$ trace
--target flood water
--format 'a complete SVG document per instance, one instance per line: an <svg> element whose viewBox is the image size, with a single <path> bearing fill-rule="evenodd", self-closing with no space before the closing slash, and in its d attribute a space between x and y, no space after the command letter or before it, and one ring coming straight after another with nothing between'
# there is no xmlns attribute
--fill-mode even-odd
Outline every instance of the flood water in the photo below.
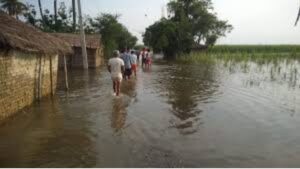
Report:
<svg viewBox="0 0 300 169"><path fill-rule="evenodd" d="M154 64L150 70L139 70L137 78L123 83L121 98L116 98L112 93L110 77L105 67L85 73L78 70L69 71L70 89L67 93L60 88L53 100L45 100L22 111L16 116L0 126L0 167L300 167L300 113L300 85L299 78L300 62L293 60L284 60L261 64L253 62L235 62L219 60L215 63L195 65L182 65L160 61Z"/></svg>

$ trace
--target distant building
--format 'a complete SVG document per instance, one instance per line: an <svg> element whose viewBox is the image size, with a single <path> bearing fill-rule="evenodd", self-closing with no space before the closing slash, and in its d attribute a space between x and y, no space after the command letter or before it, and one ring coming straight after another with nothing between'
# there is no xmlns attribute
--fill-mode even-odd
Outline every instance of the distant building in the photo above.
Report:
<svg viewBox="0 0 300 169"><path fill-rule="evenodd" d="M83 60L81 47L80 34L57 33L54 33L50 35L52 35L61 39L69 43L69 44L73 49L73 53L66 58L67 60L67 66L70 68L82 68L83 66ZM93 35L86 35L86 39L85 37L87 50L89 68L95 68L100 66L103 61L103 46L101 42L101 37L98 33ZM59 62L60 67L63 67L63 61L61 56Z"/></svg>
<svg viewBox="0 0 300 169"><path fill-rule="evenodd" d="M32 26L27 25L0 11L0 121L14 114L25 107L31 105L36 100L38 100L45 96L55 93L57 80L58 55L62 54L71 53L71 49L69 45L61 40L50 35L42 32Z"/></svg>

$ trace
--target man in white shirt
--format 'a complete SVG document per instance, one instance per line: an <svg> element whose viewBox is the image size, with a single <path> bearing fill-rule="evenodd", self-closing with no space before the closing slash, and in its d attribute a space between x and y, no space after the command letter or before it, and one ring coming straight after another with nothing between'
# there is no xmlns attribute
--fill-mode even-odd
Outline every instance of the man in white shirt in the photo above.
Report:
<svg viewBox="0 0 300 169"><path fill-rule="evenodd" d="M108 64L108 71L110 72L112 81L113 81L113 89L116 96L119 96L121 83L123 75L125 69L124 65L124 61L123 60L119 58L119 50L118 52L117 50L113 52L113 58L109 59Z"/></svg>

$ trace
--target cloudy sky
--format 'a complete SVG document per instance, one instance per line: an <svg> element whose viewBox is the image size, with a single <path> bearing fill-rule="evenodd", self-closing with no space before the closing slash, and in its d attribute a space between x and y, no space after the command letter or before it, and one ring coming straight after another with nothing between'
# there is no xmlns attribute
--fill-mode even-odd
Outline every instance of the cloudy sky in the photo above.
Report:
<svg viewBox="0 0 300 169"><path fill-rule="evenodd" d="M300 44L300 23L298 27L294 27L294 23L297 15L300 4L300 0L212 0L215 8L215 11L221 19L226 20L234 26L234 30L225 37L218 41L219 44ZM91 16L95 16L101 12L116 13L121 14L120 22L122 22L134 35L138 36L141 43L141 35L144 31L146 27L160 19L163 13L166 14L166 10L162 10L168 1L169 0L88 0L81 0L82 2L83 13ZM41 0L45 7L52 8L52 0ZM66 2L69 6L71 0L57 0ZM27 0L29 2L34 3L38 0Z"/></svg>

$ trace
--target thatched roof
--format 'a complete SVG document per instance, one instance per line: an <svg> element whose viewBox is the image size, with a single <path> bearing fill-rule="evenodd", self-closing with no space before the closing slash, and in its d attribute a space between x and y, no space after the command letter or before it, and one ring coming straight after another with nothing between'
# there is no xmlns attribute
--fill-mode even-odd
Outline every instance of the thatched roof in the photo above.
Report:
<svg viewBox="0 0 300 169"><path fill-rule="evenodd" d="M70 46L65 42L61 40L39 30L32 26L26 24L0 11L0 49L14 49L29 52L48 54L63 53L67 53L71 52Z"/></svg>
<svg viewBox="0 0 300 169"><path fill-rule="evenodd" d="M61 39L67 42L73 47L81 47L80 34L76 34L62 33L52 33L50 34ZM101 35L99 34L88 34L90 35L85 35L86 45L87 48L96 49L101 47Z"/></svg>

